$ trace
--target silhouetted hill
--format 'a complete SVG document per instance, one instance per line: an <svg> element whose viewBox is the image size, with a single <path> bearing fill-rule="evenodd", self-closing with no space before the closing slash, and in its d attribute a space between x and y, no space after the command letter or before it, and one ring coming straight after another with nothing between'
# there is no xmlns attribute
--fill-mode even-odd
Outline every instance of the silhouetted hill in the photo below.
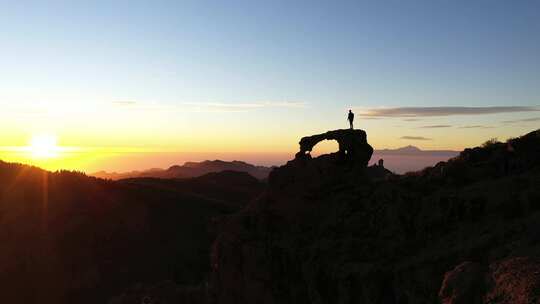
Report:
<svg viewBox="0 0 540 304"><path fill-rule="evenodd" d="M213 200L221 204L238 208L245 206L250 200L254 198L254 194L260 193L264 188L264 184L254 177L244 172L226 171L208 173L199 177L179 179L167 179L146 177L140 178L132 178L120 180L117 182L136 186L140 186L160 192L161 191L169 191L183 193L187 193Z"/></svg>
<svg viewBox="0 0 540 304"><path fill-rule="evenodd" d="M114 180L124 179L138 177L152 177L156 175L160 175L165 170L160 168L153 168L141 171L133 170L135 171L123 172L120 173L116 172L99 171L90 174L90 176L98 177L98 178Z"/></svg>
<svg viewBox="0 0 540 304"><path fill-rule="evenodd" d="M503 143L489 142L482 146L465 150L452 159L422 170L396 176L381 166L367 166L373 151L362 130L337 130L302 138L299 152L286 165L273 169L265 185L246 173L227 171L186 179L134 178L113 182L70 172L51 173L32 167L0 162L0 241L3 245L0 255L0 291L6 303L107 303L123 304L170 303L242 304L247 303L372 303L376 304L431 303L537 303L540 283L540 130ZM340 151L314 158L309 153L317 143L327 139L339 141Z"/></svg>
<svg viewBox="0 0 540 304"><path fill-rule="evenodd" d="M205 279L209 271L208 258L212 238L209 224L212 217L237 210L260 193L262 185L258 180L245 173L231 172L214 173L196 178L179 180L135 179L114 182L65 171L53 173L33 167L0 161L0 255L0 294L4 303L106 303L109 298L135 286L169 280L181 285L198 284Z"/></svg>
<svg viewBox="0 0 540 304"><path fill-rule="evenodd" d="M538 275L540 248L540 130L503 143L491 143L461 152L457 157L424 170L401 176L389 175L383 179L373 179L368 168L357 165L365 162L365 155L371 155L363 134L357 134L357 159L349 159L347 136L353 136L352 131L337 130L334 137L344 150L316 158L304 157L302 142L299 154L285 165L276 169L270 174L267 191L238 214L221 217L217 223L218 236L213 246L211 263L213 270L211 303L406 303L537 303L540 283Z"/></svg>
<svg viewBox="0 0 540 304"><path fill-rule="evenodd" d="M102 178L115 180L138 177L173 178L187 178L200 176L208 173L226 171L232 171L245 172L261 180L267 178L268 175L272 168L261 166L257 166L240 161L230 161L232 162L217 160L208 160L200 162L187 162L182 165L174 165L167 169L153 169L142 171L134 171L122 173L109 173L105 171L99 171L90 175Z"/></svg>
<svg viewBox="0 0 540 304"><path fill-rule="evenodd" d="M218 160L211 161L207 160L202 162L187 162L182 166L173 166L166 170L165 176L172 177L192 177L214 172L227 171L234 171L245 172L259 179L263 179L266 178L271 170L271 168L260 166L256 166L240 161L234 161L230 162Z"/></svg>

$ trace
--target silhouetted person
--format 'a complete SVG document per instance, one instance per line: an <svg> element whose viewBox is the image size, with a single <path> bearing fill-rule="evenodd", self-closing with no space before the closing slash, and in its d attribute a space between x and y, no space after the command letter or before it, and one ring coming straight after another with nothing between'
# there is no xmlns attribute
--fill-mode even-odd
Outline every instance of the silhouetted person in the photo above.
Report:
<svg viewBox="0 0 540 304"><path fill-rule="evenodd" d="M348 115L348 120L350 124L350 129L353 129L354 114L350 109Z"/></svg>

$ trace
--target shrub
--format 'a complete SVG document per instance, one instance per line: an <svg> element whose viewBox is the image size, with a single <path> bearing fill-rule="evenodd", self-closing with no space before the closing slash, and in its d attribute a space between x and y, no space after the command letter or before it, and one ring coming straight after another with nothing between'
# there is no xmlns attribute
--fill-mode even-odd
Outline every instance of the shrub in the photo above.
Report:
<svg viewBox="0 0 540 304"><path fill-rule="evenodd" d="M493 147L498 144L500 143L497 138L492 138L488 140L481 145L483 149L484 148L489 148Z"/></svg>

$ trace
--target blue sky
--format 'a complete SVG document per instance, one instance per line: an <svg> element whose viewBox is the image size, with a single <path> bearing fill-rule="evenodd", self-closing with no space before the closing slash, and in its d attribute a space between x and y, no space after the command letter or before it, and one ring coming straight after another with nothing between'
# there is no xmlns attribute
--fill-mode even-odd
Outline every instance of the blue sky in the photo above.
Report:
<svg viewBox="0 0 540 304"><path fill-rule="evenodd" d="M538 1L378 1L362 4L357 1L298 2L284 1L155 1L89 2L80 5L70 1L53 3L21 1L3 5L0 14L4 45L0 51L4 82L18 86L52 89L68 87L72 90L89 91L122 99L159 100L163 102L251 102L255 100L295 100L332 105L441 105L504 105L517 102L524 105L537 104L540 73L540 5Z"/></svg>
<svg viewBox="0 0 540 304"><path fill-rule="evenodd" d="M61 135L66 144L111 146L116 142L124 146L145 144L182 149L212 149L196 142L194 132L207 141L222 138L238 143L230 148L244 151L250 147L264 151L268 145L241 145L244 141L280 142L276 149L287 151L294 149L298 138L303 135L346 126L344 111L351 107L358 111L379 107L442 107L539 106L540 100L540 1L430 1L33 1L1 2L0 7L1 46L0 55L0 103L13 112L4 112L4 120L20 138L44 130ZM451 125L453 130L436 130L429 144L424 141L415 144L439 148L457 148L478 143L491 135L514 136L538 126L536 111L503 113L467 116L455 115L446 120L437 117L407 124L394 118L384 122L366 121L360 126L368 130L377 146L393 147L405 144L398 135L417 136L422 125ZM479 124L492 127L492 131L479 131L460 144L459 127ZM30 118L23 115L34 108L48 109L45 114ZM502 121L530 119L517 127L508 128ZM139 114L118 114L115 110L122 103L124 109ZM116 125L132 125L137 137ZM168 113L142 115L149 108ZM152 122L144 130L140 123L141 119ZM102 136L105 129L118 136ZM408 133L389 136L386 131ZM4 136L3 142L19 142ZM97 121L103 122L101 128L92 124Z"/></svg>
<svg viewBox="0 0 540 304"><path fill-rule="evenodd" d="M417 105L443 103L451 105L506 105L517 97L523 105L537 104L540 73L540 3L536 1L379 1L360 5L355 1L300 2L284 1L147 1L89 2L80 5L73 2L37 2L21 1L14 4L3 4L0 16L5 45L0 52L2 66L14 76L12 81L22 85L36 79L38 87L63 89L69 84L73 90L86 90L125 98L158 99L168 102L183 101L245 102L255 99L282 100L307 100L314 102L348 105L401 105L405 102Z"/></svg>

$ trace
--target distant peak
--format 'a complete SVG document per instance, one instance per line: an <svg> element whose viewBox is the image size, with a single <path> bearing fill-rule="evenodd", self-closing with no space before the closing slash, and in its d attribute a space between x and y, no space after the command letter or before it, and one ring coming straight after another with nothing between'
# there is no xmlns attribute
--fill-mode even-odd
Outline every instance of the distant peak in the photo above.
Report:
<svg viewBox="0 0 540 304"><path fill-rule="evenodd" d="M421 149L415 146L409 145L396 149L397 151L410 152L417 152L422 151Z"/></svg>

